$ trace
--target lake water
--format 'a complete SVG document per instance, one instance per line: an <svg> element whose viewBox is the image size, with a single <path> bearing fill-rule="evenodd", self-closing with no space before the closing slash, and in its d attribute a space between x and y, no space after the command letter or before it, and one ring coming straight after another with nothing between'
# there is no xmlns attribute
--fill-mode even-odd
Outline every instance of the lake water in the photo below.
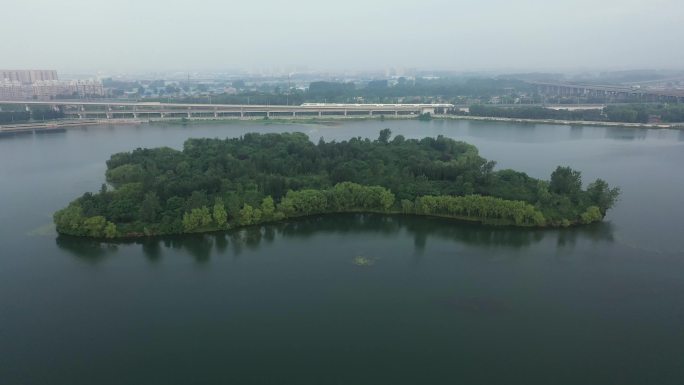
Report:
<svg viewBox="0 0 684 385"><path fill-rule="evenodd" d="M246 123L86 127L57 133L0 137L0 385L52 384L594 384L683 384L684 376L684 133L680 131L434 120L430 122L404 121L372 121L327 125L293 125ZM494 228L439 219L370 215L346 215L311 218L221 234L160 238L128 243L104 243L58 236L50 225L52 213L86 191L97 191L104 180L105 162L112 153L143 147L171 146L178 149L188 137L234 137L249 132L305 131L312 139L341 140L356 136L375 138L382 127L411 138L443 135L476 144L484 157L498 161L498 168L512 168L546 179L558 164L581 170L586 183L598 177L622 188L622 198L603 223L576 229L542 230ZM360 255L373 263L359 267L353 261Z"/></svg>

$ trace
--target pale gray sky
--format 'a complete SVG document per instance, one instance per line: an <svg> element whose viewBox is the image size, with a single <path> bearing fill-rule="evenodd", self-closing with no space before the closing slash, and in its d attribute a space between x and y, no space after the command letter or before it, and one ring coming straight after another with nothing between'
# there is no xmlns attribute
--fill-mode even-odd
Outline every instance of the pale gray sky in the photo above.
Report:
<svg viewBox="0 0 684 385"><path fill-rule="evenodd" d="M209 70L303 66L318 69L381 69L389 66L463 70L569 70L579 68L684 68L684 0L422 0L418 1L362 0L327 1L319 0L2 0L0 30L0 68L55 68L59 70Z"/></svg>

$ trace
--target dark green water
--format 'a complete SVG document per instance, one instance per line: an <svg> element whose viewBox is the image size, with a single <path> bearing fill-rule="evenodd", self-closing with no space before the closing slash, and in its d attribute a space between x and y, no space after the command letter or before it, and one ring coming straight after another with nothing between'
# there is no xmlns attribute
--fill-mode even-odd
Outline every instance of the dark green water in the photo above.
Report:
<svg viewBox="0 0 684 385"><path fill-rule="evenodd" d="M291 125L101 126L48 134L0 138L0 384L457 384L684 384L684 134L678 131L469 122L375 122L331 126ZM476 144L484 157L499 161L499 168L514 168L545 179L559 163L581 170L587 182L599 176L623 189L622 199L604 223L584 228L546 231L492 228L437 219L368 215L319 217L221 234L156 239L125 244L107 244L57 236L49 226L52 212L83 192L97 190L104 179L105 161L112 152L165 145L178 148L187 137L233 137L248 132L304 131L313 138L344 139L354 136L373 137L385 126L408 137L444 135ZM369 266L357 266L353 262L359 255L374 262Z"/></svg>

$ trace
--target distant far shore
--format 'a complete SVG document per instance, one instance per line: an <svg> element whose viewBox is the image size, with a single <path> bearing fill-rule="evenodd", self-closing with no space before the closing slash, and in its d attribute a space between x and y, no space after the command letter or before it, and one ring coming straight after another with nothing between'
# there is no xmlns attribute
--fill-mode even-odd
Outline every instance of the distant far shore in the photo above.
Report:
<svg viewBox="0 0 684 385"><path fill-rule="evenodd" d="M88 125L117 124L171 123L176 124L205 123L253 122L287 124L294 123L324 124L333 122L379 120L419 120L418 116L412 115L377 115L373 116L346 116L308 117L279 119L275 118L265 119L261 117L233 118L194 117L188 118L121 119L68 119L40 122L34 122L0 125L0 134L14 134L60 130L70 127L75 127ZM454 115L440 115L431 116L431 119L484 121L535 124L580 125L591 126L662 129L684 129L684 123L634 123L618 122L571 120L535 119Z"/></svg>
<svg viewBox="0 0 684 385"><path fill-rule="evenodd" d="M488 117L472 116L450 115L440 115L435 117L435 119L471 120L480 121L494 121L520 123L558 124L561 125L578 125L597 126L618 127L641 128L651 128L680 129L684 129L684 123L631 123L623 122L601 121L567 120L541 119L508 118L502 117Z"/></svg>

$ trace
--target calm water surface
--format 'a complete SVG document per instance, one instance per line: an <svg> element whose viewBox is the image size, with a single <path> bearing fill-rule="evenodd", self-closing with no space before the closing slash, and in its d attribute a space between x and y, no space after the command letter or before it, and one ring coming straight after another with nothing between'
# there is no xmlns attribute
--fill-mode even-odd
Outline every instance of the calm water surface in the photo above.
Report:
<svg viewBox="0 0 684 385"><path fill-rule="evenodd" d="M474 122L369 121L329 125L240 124L112 126L90 127L58 133L0 138L0 385L47 384L684 384L684 133L679 131ZM620 201L604 223L576 229L546 231L493 228L438 219L368 215L318 217L220 234L178 237L109 244L58 236L50 225L52 213L86 191L97 191L104 180L105 162L112 153L142 147L170 146L178 149L188 137L233 137L249 132L305 131L312 139L341 140L356 136L376 138L379 130L386 127L409 138L443 135L476 144L484 157L498 161L498 168L514 168L545 179L558 164L581 170L587 183L599 176L624 190ZM352 261L360 255L374 262L369 266L357 266Z"/></svg>

